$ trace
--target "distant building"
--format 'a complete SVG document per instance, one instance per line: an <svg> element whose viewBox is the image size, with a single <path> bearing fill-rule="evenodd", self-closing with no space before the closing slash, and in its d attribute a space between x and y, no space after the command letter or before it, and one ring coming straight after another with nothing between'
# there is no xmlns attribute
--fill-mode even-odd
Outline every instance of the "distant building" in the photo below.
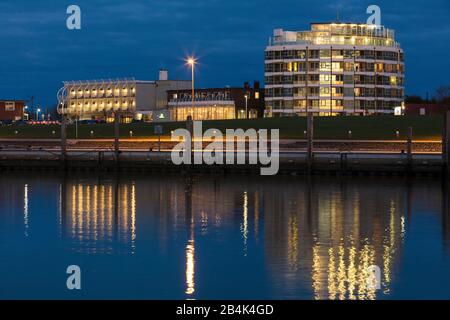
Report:
<svg viewBox="0 0 450 320"><path fill-rule="evenodd" d="M274 37L265 51L265 68L266 110L269 116L280 116L305 115L308 111L321 116L348 115L391 114L404 107L404 53L395 38L394 31L381 26L362 24L336 22L338 23L312 23L310 31L285 31L281 29L274 30Z"/></svg>
<svg viewBox="0 0 450 320"><path fill-rule="evenodd" d="M210 88L204 89L195 89L195 100L193 106L192 95L192 90L170 90L167 92L168 96L168 105L172 120L177 121L184 121L190 115L196 120L212 120L246 118L246 109L248 118L253 118L262 117L264 113L264 91L260 87L259 82L255 81L253 89L247 81L243 87Z"/></svg>
<svg viewBox="0 0 450 320"><path fill-rule="evenodd" d="M24 117L25 101L23 100L0 100L0 121L15 121L22 120Z"/></svg>
<svg viewBox="0 0 450 320"><path fill-rule="evenodd" d="M67 116L73 119L77 118L83 120L103 120L112 121L114 112L121 112L122 122L130 122L134 119L152 118L154 112L167 108L167 91L170 90L191 88L191 81L185 80L169 80L167 70L160 70L159 80L153 81L143 81L132 79L102 80L84 81L66 81L58 93L59 105L59 113L63 112L61 106L64 105Z"/></svg>
<svg viewBox="0 0 450 320"><path fill-rule="evenodd" d="M446 113L450 110L450 106L448 105L439 104L433 103L407 103L406 106L405 111L405 115L423 116L436 115L441 115Z"/></svg>

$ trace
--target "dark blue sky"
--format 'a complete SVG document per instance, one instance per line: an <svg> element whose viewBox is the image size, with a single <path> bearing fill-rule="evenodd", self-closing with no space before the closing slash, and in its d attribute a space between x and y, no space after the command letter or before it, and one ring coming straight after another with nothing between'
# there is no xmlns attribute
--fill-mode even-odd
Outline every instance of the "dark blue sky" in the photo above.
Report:
<svg viewBox="0 0 450 320"><path fill-rule="evenodd" d="M183 58L193 52L200 58L201 64L198 69L198 86L205 87L211 86L240 85L247 80L263 80L264 49L274 28L301 30L310 28L308 23L335 20L338 8L342 20L360 22L365 22L367 18L366 9L369 4L378 4L382 10L382 24L397 31L397 38L406 52L406 94L432 94L439 85L450 85L450 0L444 0L375 1L357 0L248 0L140 0L136 1L92 0L53 1L49 0L2 0L0 4L0 98L28 98L33 94L36 98L36 103L52 105L56 103L56 93L64 80L133 77L144 80L155 80L161 67L169 69L170 78L190 79L190 72L183 64ZM69 31L66 27L66 8L73 3L82 8L82 31Z"/></svg>

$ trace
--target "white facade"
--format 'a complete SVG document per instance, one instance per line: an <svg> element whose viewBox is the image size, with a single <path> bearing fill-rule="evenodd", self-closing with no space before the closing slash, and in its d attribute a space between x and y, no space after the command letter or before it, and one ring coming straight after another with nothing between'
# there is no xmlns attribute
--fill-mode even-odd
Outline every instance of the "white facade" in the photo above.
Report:
<svg viewBox="0 0 450 320"><path fill-rule="evenodd" d="M321 24L313 24L310 31L300 32L284 31L280 29L274 30L274 37L265 52L265 89L266 115L271 116L294 115L303 115L309 112L325 116L344 114L348 115L393 114L395 109L404 105L404 72L403 51L394 38L394 32L383 27L361 24L337 23L325 23Z"/></svg>
<svg viewBox="0 0 450 320"><path fill-rule="evenodd" d="M119 111L123 118L134 119L142 118L142 114L147 114L167 108L167 90L188 89L191 85L191 81L167 80L168 75L166 70L159 75L163 80L151 81L141 81L133 79L102 80L86 81L70 81L64 82L64 87L58 91L59 111L64 113L70 118L77 118L83 120L110 120L113 113Z"/></svg>

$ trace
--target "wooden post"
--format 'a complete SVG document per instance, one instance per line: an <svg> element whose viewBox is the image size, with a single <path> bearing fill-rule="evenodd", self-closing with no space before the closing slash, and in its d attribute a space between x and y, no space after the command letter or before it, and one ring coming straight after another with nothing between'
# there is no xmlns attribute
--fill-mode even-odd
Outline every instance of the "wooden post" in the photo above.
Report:
<svg viewBox="0 0 450 320"><path fill-rule="evenodd" d="M448 173L450 166L449 167L450 161L450 143L449 138L450 140L450 112L447 112L445 116L444 117L444 124L442 142L442 152L443 168L445 173Z"/></svg>
<svg viewBox="0 0 450 320"><path fill-rule="evenodd" d="M313 162L314 153L313 150L314 128L314 121L313 114L310 112L307 117L307 156L308 172L310 173L312 172Z"/></svg>
<svg viewBox="0 0 450 320"><path fill-rule="evenodd" d="M66 132L67 127L66 122L66 118L65 114L62 115L61 126L61 159L64 165L65 165L67 156L67 130Z"/></svg>
<svg viewBox="0 0 450 320"><path fill-rule="evenodd" d="M161 150L161 134L158 134L158 151L160 154Z"/></svg>
<svg viewBox="0 0 450 320"><path fill-rule="evenodd" d="M114 140L115 160L117 164L119 161L120 145L120 116L119 112L115 112L114 117L115 118L114 123Z"/></svg>
<svg viewBox="0 0 450 320"><path fill-rule="evenodd" d="M190 149L186 151L189 152L191 156L191 164L193 164L194 157L193 150L193 134L194 136L193 123L192 117L193 116L189 115L186 120L186 129L189 131L190 135Z"/></svg>
<svg viewBox="0 0 450 320"><path fill-rule="evenodd" d="M407 162L408 170L411 170L412 168L412 148L413 132L413 128L411 127L408 128L407 143Z"/></svg>

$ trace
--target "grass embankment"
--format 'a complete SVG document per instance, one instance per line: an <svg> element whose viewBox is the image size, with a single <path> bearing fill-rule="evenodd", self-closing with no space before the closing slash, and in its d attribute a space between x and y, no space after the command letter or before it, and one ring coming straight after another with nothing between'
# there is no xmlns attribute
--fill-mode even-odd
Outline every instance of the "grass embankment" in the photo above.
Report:
<svg viewBox="0 0 450 320"><path fill-rule="evenodd" d="M315 139L348 139L350 130L352 139L359 140L397 140L396 131L400 132L399 139L406 139L408 127L413 127L414 140L437 140L441 139L443 123L443 116L406 116L402 117L386 116L375 116L371 117L315 117ZM244 120L203 121L203 130L211 128L219 129L223 132L228 128L240 128L244 129L253 128L280 129L280 137L284 139L303 139L306 128L306 117L288 117L284 118L275 118ZM37 139L60 138L60 127L55 125L44 126L39 125L31 126L26 125L16 126L0 126L0 138ZM113 124L98 124L94 125L78 125L78 139L90 139L113 138L114 132ZM130 131L133 131L133 138L146 138L155 137L154 130L155 123L134 123L132 124L121 124L120 129L122 138L130 138ZM162 123L164 136L169 136L172 130L186 127L184 122ZM75 139L75 125L69 125L68 130L68 139Z"/></svg>

